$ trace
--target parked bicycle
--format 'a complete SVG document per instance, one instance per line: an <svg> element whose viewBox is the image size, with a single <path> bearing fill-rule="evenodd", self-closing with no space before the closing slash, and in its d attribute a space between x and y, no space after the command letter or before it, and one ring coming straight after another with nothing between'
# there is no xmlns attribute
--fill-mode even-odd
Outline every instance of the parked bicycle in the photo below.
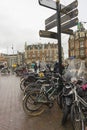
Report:
<svg viewBox="0 0 87 130"><path fill-rule="evenodd" d="M21 79L20 83L20 87L21 89L24 93L28 91L30 88L31 87L35 88L33 87L37 86L36 87L40 84L41 85L45 80L45 83L48 83L50 78L52 74L51 72L41 72L37 73L31 72L33 73L30 73Z"/></svg>
<svg viewBox="0 0 87 130"><path fill-rule="evenodd" d="M72 83L73 88L72 86L73 98L73 103L71 107L71 120L73 128L73 130L85 130L87 119L87 90L83 91L82 88L78 88L77 90L77 86L73 84Z"/></svg>
<svg viewBox="0 0 87 130"><path fill-rule="evenodd" d="M25 112L29 115L35 116L39 115L44 112L45 109L48 108L52 108L54 104L54 102L56 98L58 93L59 83L59 76L56 77L52 76L50 80L50 83L48 84L43 84L41 88L42 89L37 89L30 91L24 96L23 100L22 104L23 102L23 108Z"/></svg>

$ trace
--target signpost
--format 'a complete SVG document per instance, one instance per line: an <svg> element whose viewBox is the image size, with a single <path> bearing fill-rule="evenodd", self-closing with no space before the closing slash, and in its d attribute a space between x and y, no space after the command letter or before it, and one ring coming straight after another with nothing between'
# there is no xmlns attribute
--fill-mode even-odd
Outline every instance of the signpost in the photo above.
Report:
<svg viewBox="0 0 87 130"><path fill-rule="evenodd" d="M39 4L43 6L51 9L56 10L56 13L50 17L45 20L45 31L41 30L40 29L39 34L41 37L52 38L57 39L58 41L58 54L59 58L58 56L59 62L59 72L62 76L62 56L61 51L62 53L61 48L61 33L72 34L73 32L73 30L69 29L75 26L75 24L76 26L78 22L78 18L76 17L78 14L78 9L75 8L79 5L78 4L77 0L74 1L70 4L66 6L62 5L61 5L59 0L56 0L56 2L53 0L39 0ZM53 28L56 27L57 25L57 33L49 31L47 31Z"/></svg>

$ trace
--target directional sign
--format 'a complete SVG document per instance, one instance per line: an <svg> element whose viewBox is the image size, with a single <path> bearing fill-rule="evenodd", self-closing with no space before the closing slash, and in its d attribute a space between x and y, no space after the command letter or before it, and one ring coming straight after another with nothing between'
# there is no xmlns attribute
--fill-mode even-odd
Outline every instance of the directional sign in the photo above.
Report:
<svg viewBox="0 0 87 130"><path fill-rule="evenodd" d="M68 13L65 15L61 17L61 24L63 24L63 23L68 21L74 18L78 15L78 9L77 9L73 10L73 11Z"/></svg>
<svg viewBox="0 0 87 130"><path fill-rule="evenodd" d="M62 24L61 29L61 31L66 30L73 27L77 25L79 20L77 19L79 18L76 18L66 23Z"/></svg>
<svg viewBox="0 0 87 130"><path fill-rule="evenodd" d="M40 37L49 38L57 39L57 33L49 31L40 30L39 33L39 35Z"/></svg>
<svg viewBox="0 0 87 130"><path fill-rule="evenodd" d="M40 37L49 38L57 39L57 33L49 31L41 30L39 32ZM72 30L66 29L68 30L62 31L62 33L69 34L73 35L73 30Z"/></svg>
<svg viewBox="0 0 87 130"><path fill-rule="evenodd" d="M70 4L62 9L61 8L61 12L65 14L76 8L78 5L78 1L76 0Z"/></svg>
<svg viewBox="0 0 87 130"><path fill-rule="evenodd" d="M67 23L62 24L61 27L62 29L64 27L66 29L70 28L76 25L77 25L78 21L78 18L76 18L72 20L67 22ZM57 21L56 20L54 21L46 26L45 25L45 30L49 30L57 26ZM66 27L66 25L67 25L67 26Z"/></svg>
<svg viewBox="0 0 87 130"><path fill-rule="evenodd" d="M57 13L54 14L45 20L45 25L46 25L52 22L57 19Z"/></svg>
<svg viewBox="0 0 87 130"><path fill-rule="evenodd" d="M45 7L47 7L51 9L56 10L57 9L56 6L56 2L53 0L38 0L39 4ZM61 8L64 8L66 6L62 5L61 4Z"/></svg>
<svg viewBox="0 0 87 130"><path fill-rule="evenodd" d="M54 10L57 10L56 3L56 1L52 0L38 0L39 4L45 7L47 7ZM77 0L76 0L70 4L69 5L65 7L64 5L61 5L61 12L66 13L70 11L71 10L72 10L78 6L78 4Z"/></svg>
<svg viewBox="0 0 87 130"><path fill-rule="evenodd" d="M77 9L73 10L73 11L66 14L65 15L61 14L61 25L64 21L65 22L72 19L73 18L75 18L78 14L78 9ZM47 25L51 23L56 20L57 22L57 13L55 13L55 14L45 20L45 25Z"/></svg>

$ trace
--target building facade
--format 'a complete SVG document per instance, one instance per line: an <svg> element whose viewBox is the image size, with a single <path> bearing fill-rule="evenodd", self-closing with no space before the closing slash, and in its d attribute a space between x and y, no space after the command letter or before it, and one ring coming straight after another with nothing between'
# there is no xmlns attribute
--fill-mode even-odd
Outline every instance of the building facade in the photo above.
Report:
<svg viewBox="0 0 87 130"><path fill-rule="evenodd" d="M69 58L72 57L79 59L83 59L81 60L86 59L87 59L87 30L80 30L82 31L78 31L74 33L74 34L69 37L68 45L69 51L68 52Z"/></svg>
<svg viewBox="0 0 87 130"><path fill-rule="evenodd" d="M43 61L47 63L49 62L50 63L54 63L52 62L58 61L58 44L53 43L43 44L39 43L35 45L36 44L32 45L27 45L27 43L25 43L25 61L27 64L32 63L38 61ZM61 49L62 51L62 60L64 57L63 48Z"/></svg>
<svg viewBox="0 0 87 130"><path fill-rule="evenodd" d="M23 65L25 62L24 52L21 52L17 51L17 64L19 65Z"/></svg>
<svg viewBox="0 0 87 130"><path fill-rule="evenodd" d="M8 55L1 53L0 56L0 65L1 65L5 62L7 62L7 58L5 57Z"/></svg>

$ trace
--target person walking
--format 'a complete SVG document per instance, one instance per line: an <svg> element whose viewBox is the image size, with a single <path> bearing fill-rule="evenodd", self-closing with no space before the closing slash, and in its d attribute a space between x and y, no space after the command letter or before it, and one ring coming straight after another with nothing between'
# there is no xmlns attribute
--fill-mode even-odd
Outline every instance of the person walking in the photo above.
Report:
<svg viewBox="0 0 87 130"><path fill-rule="evenodd" d="M59 62L57 61L54 65L54 73L58 73L59 71Z"/></svg>
<svg viewBox="0 0 87 130"><path fill-rule="evenodd" d="M35 62L34 68L34 72L37 73L37 67L38 69L37 64L36 62Z"/></svg>

